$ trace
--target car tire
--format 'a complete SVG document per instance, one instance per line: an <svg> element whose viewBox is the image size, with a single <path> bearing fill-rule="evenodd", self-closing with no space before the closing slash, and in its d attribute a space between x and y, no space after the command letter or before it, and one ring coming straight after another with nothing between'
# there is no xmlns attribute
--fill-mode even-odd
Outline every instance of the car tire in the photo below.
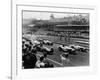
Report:
<svg viewBox="0 0 100 80"><path fill-rule="evenodd" d="M61 51L62 51L62 48L59 47L58 50Z"/></svg>
<svg viewBox="0 0 100 80"><path fill-rule="evenodd" d="M50 44L53 45L53 43Z"/></svg>

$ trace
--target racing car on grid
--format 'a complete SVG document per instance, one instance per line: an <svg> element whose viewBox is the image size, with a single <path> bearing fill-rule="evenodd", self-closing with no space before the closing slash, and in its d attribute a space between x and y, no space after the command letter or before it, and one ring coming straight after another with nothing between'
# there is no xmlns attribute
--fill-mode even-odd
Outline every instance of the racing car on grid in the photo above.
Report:
<svg viewBox="0 0 100 80"><path fill-rule="evenodd" d="M40 45L41 43L39 41L35 40L31 42L33 43L31 44L36 45Z"/></svg>
<svg viewBox="0 0 100 80"><path fill-rule="evenodd" d="M45 41L41 38L37 38L37 42L38 41L43 44L43 41Z"/></svg>
<svg viewBox="0 0 100 80"><path fill-rule="evenodd" d="M48 45L53 45L53 42L52 42L48 40L43 40L43 44Z"/></svg>
<svg viewBox="0 0 100 80"><path fill-rule="evenodd" d="M42 45L37 45L33 47L35 48L34 49L38 52L41 52L45 53L49 55L53 55L54 49L53 48L49 48Z"/></svg>
<svg viewBox="0 0 100 80"><path fill-rule="evenodd" d="M41 52L46 53L49 55L53 55L54 49L53 48L49 48L44 46L42 47L41 48Z"/></svg>
<svg viewBox="0 0 100 80"><path fill-rule="evenodd" d="M59 51L68 52L69 54L76 55L76 50L68 46L62 45L61 44L58 48Z"/></svg>
<svg viewBox="0 0 100 80"><path fill-rule="evenodd" d="M76 45L72 44L74 45L70 45L70 47L78 51L86 52L87 50L88 49L82 46Z"/></svg>

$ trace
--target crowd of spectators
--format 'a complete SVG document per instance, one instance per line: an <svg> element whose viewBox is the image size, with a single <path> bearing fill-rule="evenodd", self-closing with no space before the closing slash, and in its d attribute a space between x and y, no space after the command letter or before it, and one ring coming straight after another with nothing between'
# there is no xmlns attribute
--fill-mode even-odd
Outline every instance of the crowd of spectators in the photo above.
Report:
<svg viewBox="0 0 100 80"><path fill-rule="evenodd" d="M38 46L44 46L42 44L40 45L36 45L35 43L35 45L30 41L32 40L24 39L23 38L22 45L22 67L25 69L38 68L44 68L53 67L55 66L46 60L47 55L45 51L45 53L42 52L42 53L44 55L40 56L37 55L38 51Z"/></svg>

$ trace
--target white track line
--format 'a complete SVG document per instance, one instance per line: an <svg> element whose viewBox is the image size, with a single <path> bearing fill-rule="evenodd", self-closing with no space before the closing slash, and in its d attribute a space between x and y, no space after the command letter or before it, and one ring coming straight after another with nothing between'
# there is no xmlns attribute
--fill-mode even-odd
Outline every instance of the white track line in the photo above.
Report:
<svg viewBox="0 0 100 80"><path fill-rule="evenodd" d="M62 66L64 65L60 63L51 59L47 58L45 58L61 66Z"/></svg>
<svg viewBox="0 0 100 80"><path fill-rule="evenodd" d="M61 66L62 66L64 65L60 63L49 58L45 58ZM37 56L42 56L39 54L37 54Z"/></svg>

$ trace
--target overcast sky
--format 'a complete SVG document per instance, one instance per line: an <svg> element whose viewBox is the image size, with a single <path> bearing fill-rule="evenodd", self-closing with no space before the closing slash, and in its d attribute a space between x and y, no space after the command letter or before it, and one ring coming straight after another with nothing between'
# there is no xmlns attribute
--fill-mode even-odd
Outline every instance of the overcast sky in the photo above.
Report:
<svg viewBox="0 0 100 80"><path fill-rule="evenodd" d="M58 13L44 12L34 12L30 11L32 12L28 11L30 12L26 11L23 11L23 19L26 19L33 18L37 19L41 20L39 19L46 20L50 19L50 15L53 14L55 18L61 18L69 16L78 15L80 14L73 14L69 13L71 14L67 13ZM81 14L85 16L88 14Z"/></svg>

